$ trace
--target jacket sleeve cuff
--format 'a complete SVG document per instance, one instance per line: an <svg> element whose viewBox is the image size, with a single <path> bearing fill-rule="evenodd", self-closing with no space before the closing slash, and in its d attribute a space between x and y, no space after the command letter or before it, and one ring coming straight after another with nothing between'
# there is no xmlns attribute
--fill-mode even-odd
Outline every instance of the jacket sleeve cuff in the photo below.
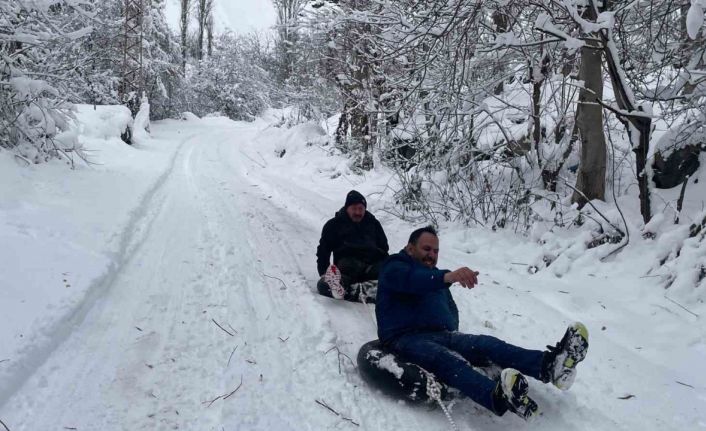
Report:
<svg viewBox="0 0 706 431"><path fill-rule="evenodd" d="M450 270L439 270L442 274L442 280L443 282L443 278L446 273L453 272ZM444 282L444 287L448 288L454 283L448 283Z"/></svg>
<svg viewBox="0 0 706 431"><path fill-rule="evenodd" d="M446 270L441 270L435 269L430 271L430 277L428 280L429 288L436 290L437 289L442 289L447 287L444 281L444 275L450 271Z"/></svg>

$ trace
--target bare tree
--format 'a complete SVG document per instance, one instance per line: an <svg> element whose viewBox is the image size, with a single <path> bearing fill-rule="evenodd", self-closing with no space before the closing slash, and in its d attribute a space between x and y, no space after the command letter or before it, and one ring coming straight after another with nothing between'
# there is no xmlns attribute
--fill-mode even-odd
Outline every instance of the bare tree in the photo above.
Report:
<svg viewBox="0 0 706 431"><path fill-rule="evenodd" d="M188 26L189 18L190 0L181 0L180 28L180 33L181 39L180 39L182 59L182 73L186 73L187 50L187 46Z"/></svg>
<svg viewBox="0 0 706 431"><path fill-rule="evenodd" d="M213 0L197 0L197 19L198 23L197 38L197 59L202 61L204 52L204 40L205 34L208 32L209 22L212 27L212 20Z"/></svg>
<svg viewBox="0 0 706 431"><path fill-rule="evenodd" d="M572 197L572 202L578 203L580 208L590 200L594 199L605 200L606 144L603 126L603 108L599 103L603 98L602 53L600 42L591 39L596 39L596 34L586 34L586 43L581 49L581 62L579 74L579 79L583 81L584 85L579 94L579 99L577 109L577 124L581 146L581 155L576 184L576 191ZM588 20L595 21L597 16L595 8L589 7L585 9L583 17Z"/></svg>
<svg viewBox="0 0 706 431"><path fill-rule="evenodd" d="M277 29L278 35L277 50L279 66L279 79L283 82L290 78L293 71L293 64L295 60L295 55L294 51L297 45L299 18L308 0L272 0L277 13Z"/></svg>
<svg viewBox="0 0 706 431"><path fill-rule="evenodd" d="M207 52L209 57L212 56L213 50L214 27L213 11L211 7L211 10L208 16L206 24L207 36Z"/></svg>

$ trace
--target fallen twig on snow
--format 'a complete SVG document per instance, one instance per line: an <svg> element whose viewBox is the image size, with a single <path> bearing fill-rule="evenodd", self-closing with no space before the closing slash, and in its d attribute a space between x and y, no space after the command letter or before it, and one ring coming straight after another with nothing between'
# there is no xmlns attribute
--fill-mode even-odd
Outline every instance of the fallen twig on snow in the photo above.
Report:
<svg viewBox="0 0 706 431"><path fill-rule="evenodd" d="M227 367L228 367L231 361L233 355L239 346L240 345L236 345L236 346L233 350L230 355L227 363Z"/></svg>
<svg viewBox="0 0 706 431"><path fill-rule="evenodd" d="M625 400L632 399L630 398L635 398L636 396L632 394L627 394L627 395L620 397L618 397L618 399Z"/></svg>
<svg viewBox="0 0 706 431"><path fill-rule="evenodd" d="M341 366L342 359L341 358L342 356L348 359L351 363L354 368L356 367L356 366L353 360L346 354L340 351L339 347L338 346L334 346L328 350L324 353L324 355L328 354L330 351L335 350L337 351L339 374L341 374L342 373Z"/></svg>
<svg viewBox="0 0 706 431"><path fill-rule="evenodd" d="M689 387L695 389L695 387L689 384L678 381L674 381L677 383L681 385Z"/></svg>
<svg viewBox="0 0 706 431"><path fill-rule="evenodd" d="M26 163L26 166L31 166L32 164L32 162L28 159L18 154L15 154L14 157L18 160L22 161Z"/></svg>
<svg viewBox="0 0 706 431"><path fill-rule="evenodd" d="M277 277L271 276L264 273L262 273L263 276L274 279L278 280L282 283L284 287L280 290L284 290L287 289L287 286L284 281Z"/></svg>
<svg viewBox="0 0 706 431"><path fill-rule="evenodd" d="M224 397L223 398L224 400L228 398L233 395L233 394L239 390L242 385L242 376L241 374L241 379L239 384L238 387Z"/></svg>
<svg viewBox="0 0 706 431"><path fill-rule="evenodd" d="M241 150L240 153L250 160L254 163L261 167L262 168L266 168L266 165L263 165L259 162L255 160Z"/></svg>
<svg viewBox="0 0 706 431"><path fill-rule="evenodd" d="M0 424L2 424L2 425L5 429L6 431L10 431L10 430L6 424L1 420L0 419Z"/></svg>
<svg viewBox="0 0 706 431"><path fill-rule="evenodd" d="M283 342L286 342L289 338L289 336L283 339L283 338L278 336L278 339Z"/></svg>
<svg viewBox="0 0 706 431"><path fill-rule="evenodd" d="M335 410L329 406L323 401L315 400L316 403L326 408L330 411L344 420L348 421L357 426L359 426L359 424L353 420L342 415Z"/></svg>
<svg viewBox="0 0 706 431"><path fill-rule="evenodd" d="M671 302L675 304L684 310L698 318L699 316L699 315L691 311L682 305L670 298L665 294L664 297L665 298Z"/></svg>
<svg viewBox="0 0 706 431"><path fill-rule="evenodd" d="M210 401L206 401L201 403L204 404L208 403L208 407L209 407L216 401L220 399L224 400L228 398L238 391L242 385L243 383L242 376L241 374L240 384L231 392L230 393L221 395L217 397Z"/></svg>
<svg viewBox="0 0 706 431"><path fill-rule="evenodd" d="M218 327L229 335L232 336L234 336L235 335L224 328L217 322L212 318L213 323L217 325Z"/></svg>

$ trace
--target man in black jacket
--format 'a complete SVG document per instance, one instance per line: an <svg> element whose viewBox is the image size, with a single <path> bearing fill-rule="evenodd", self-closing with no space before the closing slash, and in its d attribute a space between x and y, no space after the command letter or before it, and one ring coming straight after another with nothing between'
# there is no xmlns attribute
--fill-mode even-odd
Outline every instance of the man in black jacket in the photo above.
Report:
<svg viewBox="0 0 706 431"><path fill-rule="evenodd" d="M388 255L389 248L387 238L379 221L368 211L365 197L355 190L351 190L346 197L344 207L337 212L334 218L327 221L323 228L317 251L317 270L322 279L316 284L320 294L338 299L358 299L360 283L377 281L380 265ZM333 264L329 265L331 254L333 254ZM375 298L371 292L370 297Z"/></svg>

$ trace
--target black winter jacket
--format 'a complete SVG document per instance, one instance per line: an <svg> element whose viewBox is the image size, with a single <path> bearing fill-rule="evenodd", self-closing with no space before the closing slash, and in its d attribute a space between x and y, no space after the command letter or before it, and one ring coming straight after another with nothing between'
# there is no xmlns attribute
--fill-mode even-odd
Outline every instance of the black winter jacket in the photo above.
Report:
<svg viewBox="0 0 706 431"><path fill-rule="evenodd" d="M357 258L367 263L372 264L382 261L387 257L389 249L387 238L380 223L372 214L367 211L360 223L352 222L344 207L336 213L334 218L327 221L323 227L317 251L317 268L319 275L323 275L330 264L330 257L332 252L334 265L340 259L346 257Z"/></svg>

